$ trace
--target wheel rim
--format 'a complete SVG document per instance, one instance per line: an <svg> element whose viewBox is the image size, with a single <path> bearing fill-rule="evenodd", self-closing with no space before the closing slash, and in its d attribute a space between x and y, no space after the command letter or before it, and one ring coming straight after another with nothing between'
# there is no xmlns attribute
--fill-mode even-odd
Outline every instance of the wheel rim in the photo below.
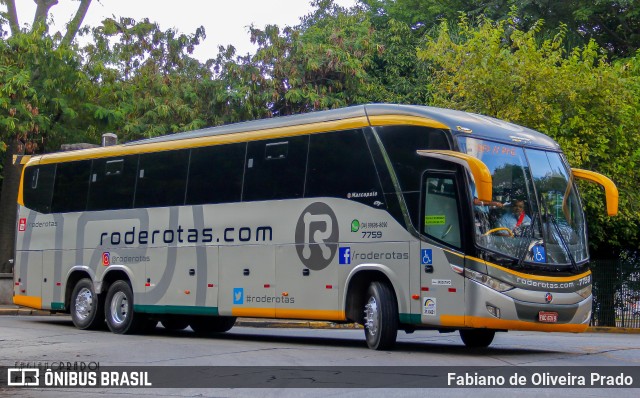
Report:
<svg viewBox="0 0 640 398"><path fill-rule="evenodd" d="M119 325L123 323L127 318L129 311L129 307L128 300L125 294L119 291L114 294L111 301L110 307L111 319L113 323Z"/></svg>
<svg viewBox="0 0 640 398"><path fill-rule="evenodd" d="M90 289L86 288L82 288L78 293L75 299L75 314L80 320L84 320L90 316L93 304L93 295Z"/></svg>
<svg viewBox="0 0 640 398"><path fill-rule="evenodd" d="M373 336L377 335L379 319L378 314L379 314L378 307L376 299L373 296L369 298L368 302L365 307L364 315L364 325L369 334Z"/></svg>

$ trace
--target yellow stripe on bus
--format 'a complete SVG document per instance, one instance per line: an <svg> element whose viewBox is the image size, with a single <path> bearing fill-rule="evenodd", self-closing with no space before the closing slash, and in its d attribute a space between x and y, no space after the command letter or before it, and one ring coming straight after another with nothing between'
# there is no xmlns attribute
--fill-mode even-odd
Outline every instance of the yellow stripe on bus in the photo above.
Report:
<svg viewBox="0 0 640 398"><path fill-rule="evenodd" d="M21 295L17 295L13 297L13 303L17 305L24 306L36 309L42 309L42 299L41 297Z"/></svg>
<svg viewBox="0 0 640 398"><path fill-rule="evenodd" d="M413 116L391 115L370 116L369 118L363 116L339 120L257 130L208 136L204 137L177 139L169 141L135 145L121 145L50 154L44 156L34 156L29 163L33 163L39 161L44 164L127 155L133 154L159 152L163 151L251 141L287 137L300 135L361 128L371 125L377 126L388 125L416 125L436 128L449 129L446 125L432 119Z"/></svg>
<svg viewBox="0 0 640 398"><path fill-rule="evenodd" d="M345 312L338 310L305 310L287 309L283 309L277 308L276 318L291 319L299 319L320 320L341 321L346 320Z"/></svg>
<svg viewBox="0 0 640 398"><path fill-rule="evenodd" d="M243 317L258 317L271 318L275 318L275 308L261 308L239 307L233 307L232 310L232 316Z"/></svg>
<svg viewBox="0 0 640 398"><path fill-rule="evenodd" d="M278 308L276 313L276 309L270 308L234 307L232 310L232 316L245 317L272 318L289 319L325 320L338 321L346 320L345 312L340 310L321 310L299 309L282 309Z"/></svg>
<svg viewBox="0 0 640 398"><path fill-rule="evenodd" d="M510 330L534 331L555 332L572 332L577 333L586 331L588 324L552 324L528 322L516 320L507 320L472 316L450 315L440 315L441 326L450 326L459 327L463 325L472 328L484 328Z"/></svg>
<svg viewBox="0 0 640 398"><path fill-rule="evenodd" d="M585 277L591 275L591 271L589 270L581 274L575 276L561 277L541 276L537 275L527 274L515 271L509 269L487 261L477 258L470 256L466 256L466 258L486 265L492 267L496 268L500 270L519 277L528 279L537 280L556 282L568 282L577 280Z"/></svg>
<svg viewBox="0 0 640 398"><path fill-rule="evenodd" d="M243 132L215 135L203 137L178 139L153 143L134 145L121 145L50 154L38 158L42 164L47 164L127 155L158 152L172 150L194 148L200 147L278 138L333 131L344 130L367 127L368 122L365 116L341 120L306 124Z"/></svg>
<svg viewBox="0 0 640 398"><path fill-rule="evenodd" d="M372 126L399 125L415 125L450 130L449 126L435 120L423 117L400 115L378 115L376 116L369 116L369 121Z"/></svg>

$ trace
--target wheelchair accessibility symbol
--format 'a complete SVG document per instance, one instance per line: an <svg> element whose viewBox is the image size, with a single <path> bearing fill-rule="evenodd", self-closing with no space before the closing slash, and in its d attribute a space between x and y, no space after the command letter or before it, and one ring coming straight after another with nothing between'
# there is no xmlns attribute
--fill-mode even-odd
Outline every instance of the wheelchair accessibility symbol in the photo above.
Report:
<svg viewBox="0 0 640 398"><path fill-rule="evenodd" d="M429 264L433 264L432 249L422 249L421 252L421 263L422 265Z"/></svg>
<svg viewBox="0 0 640 398"><path fill-rule="evenodd" d="M532 247L532 255L534 262L539 263L545 263L546 261L546 254L544 246L538 245Z"/></svg>

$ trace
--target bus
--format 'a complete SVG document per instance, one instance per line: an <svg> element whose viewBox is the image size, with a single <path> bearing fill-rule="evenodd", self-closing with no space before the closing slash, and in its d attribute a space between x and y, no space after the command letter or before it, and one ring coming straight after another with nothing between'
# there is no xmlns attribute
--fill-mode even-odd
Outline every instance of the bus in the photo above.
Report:
<svg viewBox="0 0 640 398"><path fill-rule="evenodd" d="M79 330L106 327L118 334L145 332L161 323L166 329L179 330L189 327L201 335L228 332L238 317L319 320L363 325L366 342L371 349L390 349L396 342L398 329L409 333L423 329L459 333L464 344L473 348L490 346L496 332L511 330L581 332L588 328L592 306L592 286L585 219L575 180L580 178L603 185L608 215L617 213L617 189L611 180L594 172L571 168L557 143L540 132L481 115L425 106L372 104L234 124L146 139L119 145L22 158L24 166L19 192L13 302L28 307L68 313Z"/></svg>

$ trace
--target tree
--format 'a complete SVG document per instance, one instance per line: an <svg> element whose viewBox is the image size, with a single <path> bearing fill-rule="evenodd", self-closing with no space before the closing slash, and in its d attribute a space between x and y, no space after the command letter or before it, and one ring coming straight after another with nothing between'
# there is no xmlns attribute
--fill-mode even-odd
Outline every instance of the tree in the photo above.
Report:
<svg viewBox="0 0 640 398"><path fill-rule="evenodd" d="M21 170L21 166L13 164L13 155L31 154L40 150L50 142L58 139L61 135L78 134L80 130L79 126L70 128L66 121L75 117L82 102L85 86L83 76L78 73L79 62L70 45L91 1L82 0L64 38L59 35L49 36L47 30L46 17L50 9L58 0L36 0L37 6L31 30L21 30L14 0L2 0L8 10L0 15L0 32L6 36L4 27L7 23L12 36L0 38L0 139L5 149L4 153L2 189L0 199L0 272L11 272L11 266L8 261L13 257L13 246L16 223L15 204Z"/></svg>
<svg viewBox="0 0 640 398"><path fill-rule="evenodd" d="M517 18L511 21L521 30L529 30L541 20L546 21L540 36L550 38L559 32L562 26L566 26L564 44L569 48L585 45L592 39L613 58L622 58L632 56L640 47L640 3L636 0L605 0L593 1L585 0L563 1L531 0L449 0L445 1L433 0L360 0L375 15L388 17L404 23L415 29L423 29L428 30L437 25L443 20L455 24L461 14L473 21L483 17L498 21L510 19L512 8L517 9Z"/></svg>
<svg viewBox="0 0 640 398"><path fill-rule="evenodd" d="M620 190L620 214L612 218L605 216L602 191L592 184L580 184L588 219L591 254L593 258L616 259L640 247L640 214L638 210L640 171L640 56L611 64L605 59L594 41L569 53L564 52L563 31L553 39L539 40L539 24L528 31L520 30L509 21L493 22L485 19L476 29L463 18L455 35L450 32L446 23L442 23L440 32L419 51L419 57L430 64L436 76L432 84L435 105L486 114L544 132L559 142L572 166L598 171L612 178Z"/></svg>
<svg viewBox="0 0 640 398"><path fill-rule="evenodd" d="M94 41L81 50L84 58L83 72L91 81L95 82L92 102L86 106L95 128L101 131L114 131L121 139L126 141L157 136L179 131L191 130L208 125L205 115L201 87L213 78L210 70L189 55L205 36L204 28L200 28L192 35L179 34L171 29L162 31L158 25L146 19L138 21L128 18L120 18L119 20L107 19L101 25L90 30Z"/></svg>
<svg viewBox="0 0 640 398"><path fill-rule="evenodd" d="M379 87L368 73L373 62L373 58L379 49L375 41L374 30L366 14L357 10L351 11L336 7L331 0L314 2L317 7L316 11L305 18L302 25L298 27L288 27L282 30L276 26L268 26L263 30L251 27L251 39L260 46L249 64L262 76L267 78L262 85L272 115L287 115L315 110L328 109L366 102L374 96Z"/></svg>

